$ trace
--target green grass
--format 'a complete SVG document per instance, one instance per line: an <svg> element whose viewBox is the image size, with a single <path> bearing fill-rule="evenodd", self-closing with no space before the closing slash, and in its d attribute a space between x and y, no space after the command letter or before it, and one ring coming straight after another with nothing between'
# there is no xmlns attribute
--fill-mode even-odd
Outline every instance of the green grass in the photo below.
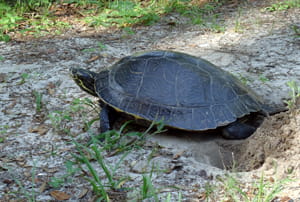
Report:
<svg viewBox="0 0 300 202"><path fill-rule="evenodd" d="M4 143L6 138L5 136L7 135L7 131L9 128L9 126L7 125L0 125L0 143Z"/></svg>
<svg viewBox="0 0 300 202"><path fill-rule="evenodd" d="M144 174L142 177L142 183L143 181L141 188L141 200L149 199L152 198L156 201L159 201L157 194L157 191L152 182L152 173L151 173L148 175Z"/></svg>
<svg viewBox="0 0 300 202"><path fill-rule="evenodd" d="M296 37L300 37L300 26L294 25L292 25L292 28L294 32Z"/></svg>
<svg viewBox="0 0 300 202"><path fill-rule="evenodd" d="M9 41L10 39L8 33L17 29L18 25L18 24L23 18L19 15L17 14L15 9L12 8L12 7L1 1L0 2L0 41Z"/></svg>
<svg viewBox="0 0 300 202"><path fill-rule="evenodd" d="M144 132L124 132L130 122L126 122L120 129L119 131L112 130L98 135L92 135L90 143L84 144L74 140L73 143L76 147L77 153L73 155L75 161L85 177L83 178L89 182L95 195L97 196L98 200L106 201L110 201L110 191L124 192L126 190L132 190L132 187L124 187L124 185L127 181L131 180L129 176L121 176L118 171L129 153L141 148L145 141L145 135L148 134L156 125L156 130L151 133L152 134L160 133L163 129L163 125L160 123L152 123L150 127ZM137 197L142 199L156 197L156 192L151 181L151 175L142 175L142 185L140 193ZM119 160L114 165L110 165L107 161L105 157L114 156L119 154ZM99 168L102 172L105 177L100 177L99 173Z"/></svg>
<svg viewBox="0 0 300 202"><path fill-rule="evenodd" d="M275 3L270 6L265 8L266 11L271 11L269 12L277 11L286 10L292 8L300 8L300 0L285 0L287 1L283 1L276 3Z"/></svg>
<svg viewBox="0 0 300 202"><path fill-rule="evenodd" d="M89 113L93 111L99 113L99 110L97 105L93 103L90 99L86 98L82 99L77 98L79 99L74 99L70 105L64 110L57 110L51 111L48 115L48 117L50 121L54 131L61 134L65 134L69 135L70 133L70 129L69 122L73 120L75 115L77 114L81 114L83 115L79 118L83 121L84 126L83 127L83 131L88 131L88 130L92 124L98 120L100 118L96 118L91 120L88 118Z"/></svg>
<svg viewBox="0 0 300 202"><path fill-rule="evenodd" d="M35 190L37 187L35 182L36 176L36 162L33 162L34 164L31 170L31 183L30 181L31 186L29 187L32 187L28 189L25 187L25 183L19 179L18 178L14 172L14 169L10 167L6 167L6 168L12 177L12 178L14 181L18 186L18 190L14 191L8 194L14 195L18 195L20 202L23 198L24 201L26 198L26 201L31 202L35 202L36 200L37 193Z"/></svg>
<svg viewBox="0 0 300 202"><path fill-rule="evenodd" d="M162 16L172 12L176 12L191 19L192 23L201 25L206 24L202 16L207 15L217 17L213 13L214 9L221 4L216 0L201 6L193 4L191 0L149 0L145 1L139 0L119 0L115 1L107 0L103 1L81 0L64 1L46 0L29 0L25 1L17 0L15 4L9 4L8 1L0 0L0 41L9 41L13 35L39 37L47 35L57 35L77 24L84 24L84 26L97 27L101 26L125 28L140 24L145 25L151 25L159 21ZM211 27L219 31L224 29L218 23L214 22ZM132 33L130 29L125 29L129 34ZM68 11L73 11L70 18ZM62 18L67 16L67 19Z"/></svg>
<svg viewBox="0 0 300 202"><path fill-rule="evenodd" d="M48 183L49 186L53 188L59 188L63 186L66 182L70 182L72 178L69 177L74 175L74 174L79 172L81 170L77 167L75 167L75 163L74 163L71 161L66 161L65 164L66 170L66 174L62 175L63 176L51 177L49 182Z"/></svg>
<svg viewBox="0 0 300 202"><path fill-rule="evenodd" d="M76 147L78 154L73 154L75 161L78 165L85 177L84 178L89 182L92 187L94 193L97 197L97 200L110 201L108 190L109 189L115 190L119 190L122 186L130 178L126 176L122 177L117 175L117 171L120 165L124 160L128 153L123 154L118 163L113 166L108 164L105 159L103 155L103 151L99 145L99 141L92 136L92 144L88 146L83 145L76 141L72 141ZM106 179L104 180L100 177L97 171L97 167L101 168L105 175ZM97 165L92 162L96 161Z"/></svg>
<svg viewBox="0 0 300 202"><path fill-rule="evenodd" d="M21 85L27 82L25 81L31 76L27 73L22 73L20 77L21 77L21 81L18 82L18 85Z"/></svg>
<svg viewBox="0 0 300 202"><path fill-rule="evenodd" d="M247 183L243 180L241 180L241 176L234 172L218 178L219 183L212 185L208 183L205 187L206 201L222 201L220 198L223 194L223 201L226 199L225 201L238 202L242 201L245 202L268 202L272 201L277 197L278 197L280 193L283 189L291 180L287 178L278 180L271 178L266 179L262 172L260 177L253 179L252 183Z"/></svg>
<svg viewBox="0 0 300 202"><path fill-rule="evenodd" d="M42 103L43 105L42 100L42 98L43 94L37 91L33 91L33 94L35 98L36 112L39 113L41 112L42 108Z"/></svg>
<svg viewBox="0 0 300 202"><path fill-rule="evenodd" d="M289 94L290 98L284 102L288 105L288 109L290 109L291 110L296 108L297 106L297 101L300 97L300 87L297 83L296 81L288 81L287 84L290 89L290 90Z"/></svg>

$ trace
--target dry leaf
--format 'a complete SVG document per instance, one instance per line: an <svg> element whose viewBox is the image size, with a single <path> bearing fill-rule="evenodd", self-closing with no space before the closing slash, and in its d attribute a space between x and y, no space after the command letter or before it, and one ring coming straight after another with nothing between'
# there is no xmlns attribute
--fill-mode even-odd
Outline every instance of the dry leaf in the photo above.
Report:
<svg viewBox="0 0 300 202"><path fill-rule="evenodd" d="M33 133L37 133L41 135L44 135L48 132L49 128L45 125L40 125L33 128L30 128L28 132Z"/></svg>
<svg viewBox="0 0 300 202"><path fill-rule="evenodd" d="M89 190L85 188L83 188L78 196L78 199L80 199L84 197L88 192Z"/></svg>
<svg viewBox="0 0 300 202"><path fill-rule="evenodd" d="M95 55L97 56L94 56L87 61L85 62L90 63L100 58L100 55Z"/></svg>
<svg viewBox="0 0 300 202"><path fill-rule="evenodd" d="M41 186L39 188L39 192L41 193L45 191L47 187L47 182L43 182Z"/></svg>
<svg viewBox="0 0 300 202"><path fill-rule="evenodd" d="M282 196L284 197L280 197L280 201L283 202L288 202L292 200L291 198L287 196Z"/></svg>
<svg viewBox="0 0 300 202"><path fill-rule="evenodd" d="M49 95L53 95L54 94L56 89L56 85L52 82L51 82L47 84L46 88L48 92Z"/></svg>
<svg viewBox="0 0 300 202"><path fill-rule="evenodd" d="M177 159L181 157L185 151L183 150L181 151L180 151L173 156L173 159Z"/></svg>
<svg viewBox="0 0 300 202"><path fill-rule="evenodd" d="M5 73L0 73L0 83L4 83L6 81L6 77L7 77Z"/></svg>
<svg viewBox="0 0 300 202"><path fill-rule="evenodd" d="M43 170L48 173L54 173L58 171L60 169L56 168L44 168Z"/></svg>
<svg viewBox="0 0 300 202"><path fill-rule="evenodd" d="M207 198L207 194L204 192L203 192L199 194L198 199L202 201L206 200Z"/></svg>
<svg viewBox="0 0 300 202"><path fill-rule="evenodd" d="M71 196L68 194L64 192L56 190L53 191L52 192L51 190L50 195L57 200L66 200L70 199Z"/></svg>

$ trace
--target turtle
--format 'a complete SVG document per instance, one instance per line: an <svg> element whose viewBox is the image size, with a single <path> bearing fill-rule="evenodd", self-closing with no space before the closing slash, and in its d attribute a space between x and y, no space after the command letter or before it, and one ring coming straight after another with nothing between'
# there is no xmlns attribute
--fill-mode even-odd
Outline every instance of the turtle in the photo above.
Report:
<svg viewBox="0 0 300 202"><path fill-rule="evenodd" d="M102 70L98 73L86 69L78 68L70 68L70 72L73 79L81 89L94 96L99 97L99 101L101 109L100 116L100 132L110 131L118 113L128 114L136 119L146 120L148 122L162 120L165 126L185 131L198 132L213 130L217 128L221 128L223 137L230 139L243 139L248 137L255 132L257 127L241 121L243 117L258 113L267 115L271 107L265 104L262 99L240 81L236 77L204 59L181 52L159 50L155 50L124 57L110 67Z"/></svg>

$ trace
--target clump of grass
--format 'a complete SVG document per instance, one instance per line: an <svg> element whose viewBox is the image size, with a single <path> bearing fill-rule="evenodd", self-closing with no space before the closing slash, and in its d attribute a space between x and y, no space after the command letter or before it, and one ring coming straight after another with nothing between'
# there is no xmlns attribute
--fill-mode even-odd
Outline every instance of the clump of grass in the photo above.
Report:
<svg viewBox="0 0 300 202"><path fill-rule="evenodd" d="M300 95L300 88L296 82L297 81L288 81L287 84L289 86L290 90L289 95L291 97L287 100L285 102L290 110L295 109L297 106L297 100L299 99Z"/></svg>
<svg viewBox="0 0 300 202"><path fill-rule="evenodd" d="M126 126L131 122L127 122L121 126L119 131L112 130L95 136L91 136L91 141L86 145L80 143L74 140L73 142L76 147L78 154L72 154L78 166L84 174L86 176L91 176L85 178L91 185L95 194L99 197L99 200L110 201L109 192L111 190L115 191L126 190L123 186L130 178L127 176L120 176L117 172L127 155L135 149L140 148L145 136L153 127L156 123L152 123L150 127L144 132L130 132L124 133ZM143 176L143 181L142 196L147 198L155 196L151 184L150 176ZM117 163L114 165L109 165L104 157L104 153L109 156L120 154L121 156ZM163 124L157 124L157 130L152 133L155 134L163 131ZM104 174L104 179L100 177L98 171L100 167Z"/></svg>
<svg viewBox="0 0 300 202"><path fill-rule="evenodd" d="M249 202L266 202L273 201L283 189L287 183L291 181L291 180L287 178L280 180L276 180L272 178L266 179L262 172L261 176L254 180L253 184L245 184L245 182L241 181L239 176L236 176L234 172L233 174L228 174L223 177L218 177L219 183L216 185L208 186L207 196L207 200L211 199L212 201L216 200L220 200L219 194L222 193L226 199L226 200L234 202L238 202L242 201Z"/></svg>
<svg viewBox="0 0 300 202"><path fill-rule="evenodd" d="M92 111L99 111L98 106L95 105L91 100L87 98L83 99L74 99L70 106L67 109L63 110L55 110L49 113L48 117L54 130L59 133L66 134L70 134L70 128L68 124L73 118L74 114L79 112L86 111L82 114L84 115L80 118L83 120L84 124L83 131L87 131L94 122L98 120L98 118L90 120L88 120L86 110L87 105Z"/></svg>
<svg viewBox="0 0 300 202"><path fill-rule="evenodd" d="M74 167L75 163L71 161L66 161L65 164L66 170L66 174L63 175L58 177L51 177L49 182L48 183L50 187L55 188L60 188L66 181L70 181L69 177L74 175L76 173L80 171L81 170L77 167Z"/></svg>
<svg viewBox="0 0 300 202"><path fill-rule="evenodd" d="M126 177L120 177L116 175L116 171L117 171L119 167L121 162L123 162L128 153L126 153L121 157L119 161L115 166L111 166L106 163L100 147L99 148L98 141L93 136L92 139L93 143L88 147L75 141L73 141L79 154L78 155L74 154L73 155L82 172L87 176L92 176L90 177L84 177L91 185L95 194L99 197L98 200L110 201L109 195L107 191L107 186L111 189L116 190L120 189L123 184L130 178ZM99 177L96 167L97 166L91 163L95 160L104 173L107 180L107 183ZM86 168L80 165L82 162Z"/></svg>
<svg viewBox="0 0 300 202"><path fill-rule="evenodd" d="M152 183L151 177L152 179L152 173L151 173L148 175L144 174L142 177L142 181L143 181L141 188L141 199L144 200L150 198L154 198L155 201L159 201L157 194L157 190L156 189Z"/></svg>
<svg viewBox="0 0 300 202"><path fill-rule="evenodd" d="M33 91L33 94L35 98L36 110L37 113L40 113L42 109L42 96L43 94L37 91Z"/></svg>
<svg viewBox="0 0 300 202"><path fill-rule="evenodd" d="M9 128L9 126L7 125L0 125L0 143L3 143L5 141L5 137L7 133L7 131Z"/></svg>
<svg viewBox="0 0 300 202"><path fill-rule="evenodd" d="M102 147L105 150L111 155L115 155L121 152L128 151L133 149L140 148L140 146L144 144L145 138L146 135L149 134L152 129L156 126L156 130L151 133L153 135L163 132L165 130L163 129L164 125L163 122L155 122L153 121L149 127L144 132L140 132L134 131L124 132L126 127L133 121L127 121L122 125L118 131L114 130L110 130L104 133L95 136L95 138L100 141L98 142Z"/></svg>
<svg viewBox="0 0 300 202"><path fill-rule="evenodd" d="M18 85L22 85L27 82L25 81L31 76L27 73L22 73L20 77L21 77L21 81L18 82Z"/></svg>
<svg viewBox="0 0 300 202"><path fill-rule="evenodd" d="M20 201L21 200L25 198L26 198L26 201L31 202L35 202L37 194L35 190L36 186L35 180L36 178L36 164L35 161L33 167L31 170L31 180L30 185L31 183L31 188L29 189L26 188L24 183L16 177L13 168L9 167L5 167L3 168L7 169L15 183L17 184L19 189L8 194L14 194L18 195Z"/></svg>

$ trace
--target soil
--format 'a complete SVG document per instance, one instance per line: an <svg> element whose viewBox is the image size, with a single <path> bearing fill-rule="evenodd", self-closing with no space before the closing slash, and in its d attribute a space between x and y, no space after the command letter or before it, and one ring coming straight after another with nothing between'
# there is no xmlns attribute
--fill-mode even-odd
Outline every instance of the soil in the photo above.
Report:
<svg viewBox="0 0 300 202"><path fill-rule="evenodd" d="M285 84L289 81L300 83L300 39L293 29L300 26L300 9L296 8L273 12L263 10L272 3L268 1L250 1L229 7L225 7L219 11L220 17L216 19L208 18L208 26L192 25L187 18L174 14L163 17L161 21L149 27L137 26L133 28L134 35L122 30L103 29L86 31L78 27L68 31L59 37L48 37L33 39L19 36L9 43L0 42L0 56L4 57L0 62L0 139L0 201L28 200L32 190L36 191L35 197L37 201L53 201L64 198L69 201L93 201L95 197L89 184L80 173L68 177L67 162L74 160L72 154L78 153L71 141L74 139L81 143L87 142L91 134L97 133L98 125L94 123L89 131L83 130L86 121L98 116L98 112L87 107L74 110L74 100L88 98L97 104L97 99L85 94L71 79L68 72L70 67L81 67L96 71L109 66L122 57L141 51L159 49L180 51L204 58L237 76L250 87L270 105L282 104L290 98L290 88ZM185 201L199 201L207 199L205 193L207 183L219 185L210 201L233 201L225 195L217 179L224 177L226 173L238 173L239 179L247 188L263 174L271 183L288 178L292 179L274 199L274 201L300 201L300 112L297 102L294 109L267 117L254 134L246 140L224 140L217 134L184 134L180 132L147 136L147 141L142 147L134 150L128 154L118 170L117 176L129 176L130 180L124 182L124 187L131 187L130 191L125 192L116 190L109 193L113 201L133 201L137 200L144 175L152 172L153 167L160 171L152 173L151 179L154 186L159 189L158 198L164 201L170 193L171 201L177 201L180 194ZM105 162L110 165L116 165L124 155L104 152ZM224 26L224 32L217 32L211 28L216 25ZM93 163L102 180L106 180L103 171ZM63 183L56 187L51 183L55 179L63 179ZM37 100L41 94L41 107ZM68 134L62 129L69 129ZM67 116L58 116L62 113Z"/></svg>

